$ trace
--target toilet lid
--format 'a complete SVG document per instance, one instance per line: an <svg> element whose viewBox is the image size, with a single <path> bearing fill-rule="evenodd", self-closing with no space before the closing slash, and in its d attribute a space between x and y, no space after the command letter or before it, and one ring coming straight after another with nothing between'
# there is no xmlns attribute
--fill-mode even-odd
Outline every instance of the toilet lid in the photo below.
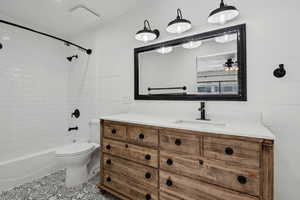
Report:
<svg viewBox="0 0 300 200"><path fill-rule="evenodd" d="M74 155L84 153L84 152L93 150L95 147L93 143L76 143L66 146L63 147L56 150L56 154L59 155Z"/></svg>

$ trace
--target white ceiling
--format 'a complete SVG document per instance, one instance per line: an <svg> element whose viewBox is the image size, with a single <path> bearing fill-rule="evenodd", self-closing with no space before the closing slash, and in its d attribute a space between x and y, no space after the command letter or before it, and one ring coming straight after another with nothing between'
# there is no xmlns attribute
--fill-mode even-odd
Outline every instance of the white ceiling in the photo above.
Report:
<svg viewBox="0 0 300 200"><path fill-rule="evenodd" d="M60 36L69 37L75 36L84 31L99 25L105 22L113 19L127 12L136 7L141 0L0 0L0 13L24 23L40 28L43 30L48 30L55 34L59 34ZM99 20L95 17L88 17L87 13L83 13L79 12L75 15L69 12L69 10L78 5L83 5L101 16Z"/></svg>

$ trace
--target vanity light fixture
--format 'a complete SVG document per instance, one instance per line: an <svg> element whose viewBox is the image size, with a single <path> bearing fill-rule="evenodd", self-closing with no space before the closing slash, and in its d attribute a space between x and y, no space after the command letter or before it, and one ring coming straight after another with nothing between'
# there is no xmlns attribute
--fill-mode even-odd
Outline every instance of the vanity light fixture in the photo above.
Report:
<svg viewBox="0 0 300 200"><path fill-rule="evenodd" d="M173 51L173 47L164 47L157 49L157 52L161 54L167 54L172 52Z"/></svg>
<svg viewBox="0 0 300 200"><path fill-rule="evenodd" d="M192 27L191 21L187 20L188 19L183 19L181 10L178 7L177 12L177 18L169 23L167 28L167 32L172 33L182 33L187 31L191 29Z"/></svg>
<svg viewBox="0 0 300 200"><path fill-rule="evenodd" d="M219 24L223 25L224 24L228 21L230 21L237 17L239 14L239 12L237 8L233 6L227 5L224 2L224 0L221 0L220 7L214 10L210 13L208 18L208 22L214 24Z"/></svg>
<svg viewBox="0 0 300 200"><path fill-rule="evenodd" d="M150 24L148 20L145 20L144 23L144 28L136 33L135 38L136 40L141 41L145 43L150 42L148 41L152 41L158 38L160 34L159 30L156 29L152 30L150 26Z"/></svg>
<svg viewBox="0 0 300 200"><path fill-rule="evenodd" d="M183 48L188 49L192 49L200 47L202 45L202 41L189 41L191 42L184 43L182 46Z"/></svg>
<svg viewBox="0 0 300 200"><path fill-rule="evenodd" d="M218 43L225 43L237 40L237 34L226 34L222 36L215 37L215 41Z"/></svg>

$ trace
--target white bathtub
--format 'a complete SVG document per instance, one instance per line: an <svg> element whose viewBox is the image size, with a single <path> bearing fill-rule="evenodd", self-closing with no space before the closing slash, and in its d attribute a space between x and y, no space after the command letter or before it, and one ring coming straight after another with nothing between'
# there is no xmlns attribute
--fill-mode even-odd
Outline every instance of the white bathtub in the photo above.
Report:
<svg viewBox="0 0 300 200"><path fill-rule="evenodd" d="M16 158L8 161L0 162L0 193L7 190L25 183L30 182L36 179L43 177L56 171L64 168L64 166L60 166L57 161L56 152L56 148L51 149L33 154ZM97 174L100 169L99 148L93 152L91 161L88 166L89 174L89 178L91 178Z"/></svg>
<svg viewBox="0 0 300 200"><path fill-rule="evenodd" d="M58 170L55 154L55 149L49 149L49 150L17 158L8 161L0 162L0 192L10 189L14 187L33 180L44 176Z"/></svg>

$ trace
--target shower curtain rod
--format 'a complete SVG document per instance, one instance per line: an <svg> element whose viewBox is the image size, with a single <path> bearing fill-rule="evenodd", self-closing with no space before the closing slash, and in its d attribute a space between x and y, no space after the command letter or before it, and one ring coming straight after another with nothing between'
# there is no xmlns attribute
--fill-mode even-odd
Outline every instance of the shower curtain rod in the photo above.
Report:
<svg viewBox="0 0 300 200"><path fill-rule="evenodd" d="M10 22L4 20L0 20L0 23L2 23L16 27L33 32L39 34L55 39L63 42L67 45L69 46L70 45L74 46L82 50L84 50L89 56L92 52L92 50L91 49L87 49L83 47L71 42L60 38L49 34L32 29L27 27Z"/></svg>

